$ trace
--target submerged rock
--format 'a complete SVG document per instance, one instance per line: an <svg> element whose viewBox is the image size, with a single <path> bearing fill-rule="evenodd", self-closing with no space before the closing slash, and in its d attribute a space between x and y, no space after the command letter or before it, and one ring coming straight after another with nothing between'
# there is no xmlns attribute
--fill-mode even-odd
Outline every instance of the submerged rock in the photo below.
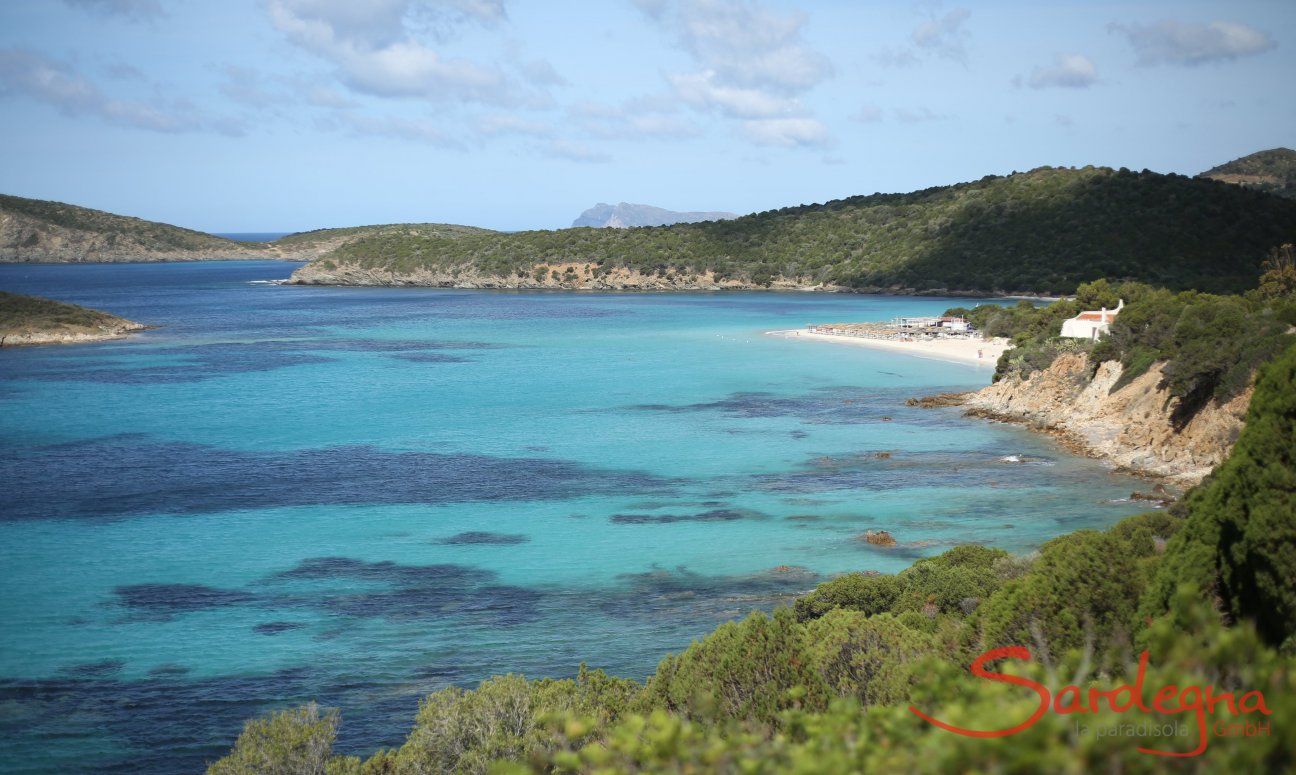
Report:
<svg viewBox="0 0 1296 775"><path fill-rule="evenodd" d="M897 541L888 531L882 530L868 530L863 535L858 537L870 545L885 547L893 547L897 545Z"/></svg>
<svg viewBox="0 0 1296 775"><path fill-rule="evenodd" d="M965 392L948 392L929 396L912 398L905 400L908 406L923 408L931 408L962 405L972 393Z"/></svg>

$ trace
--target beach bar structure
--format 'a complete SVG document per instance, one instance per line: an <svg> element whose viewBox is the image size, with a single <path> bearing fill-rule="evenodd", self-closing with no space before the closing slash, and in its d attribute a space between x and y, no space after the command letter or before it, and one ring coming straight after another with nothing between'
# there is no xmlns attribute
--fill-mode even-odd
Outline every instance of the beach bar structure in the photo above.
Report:
<svg viewBox="0 0 1296 775"><path fill-rule="evenodd" d="M920 316L916 317L894 317L889 325L893 329L908 333L916 333L939 334L950 332L967 333L971 331L971 327L964 317L942 316Z"/></svg>
<svg viewBox="0 0 1296 775"><path fill-rule="evenodd" d="M890 322L836 323L811 325L807 328L811 333L885 340L911 341L915 339L958 338L975 338L972 328L963 317L918 316L893 318Z"/></svg>

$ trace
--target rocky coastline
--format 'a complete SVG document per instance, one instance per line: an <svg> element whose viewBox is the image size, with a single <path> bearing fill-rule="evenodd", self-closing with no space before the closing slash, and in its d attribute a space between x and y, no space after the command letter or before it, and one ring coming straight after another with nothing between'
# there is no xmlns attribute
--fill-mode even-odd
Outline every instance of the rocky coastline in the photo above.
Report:
<svg viewBox="0 0 1296 775"><path fill-rule="evenodd" d="M152 329L154 327L123 320L121 325L104 327L95 331L43 331L8 334L0 334L0 348L43 345L92 343L124 338L129 334Z"/></svg>
<svg viewBox="0 0 1296 775"><path fill-rule="evenodd" d="M1007 296L1007 292L981 292L938 288L874 287L852 287L818 282L802 278L775 277L767 284L728 278L717 278L711 271L699 272L670 271L664 274L646 273L623 267L604 269L593 263L536 264L529 273L504 276L468 267L399 270L328 260L310 262L294 271L287 284L323 286L398 287L515 290L612 291L644 292L751 291L881 294L892 295L931 295L974 298L995 298ZM1019 298L1048 298L1031 296Z"/></svg>
<svg viewBox="0 0 1296 775"><path fill-rule="evenodd" d="M1052 435L1075 452L1108 461L1121 470L1184 487L1197 484L1226 458L1241 431L1252 392L1250 388L1227 402L1208 404L1180 428L1171 420L1177 400L1161 385L1163 364L1158 364L1114 391L1123 371L1118 361L1099 364L1091 381L1089 360L1085 354L1067 354L1059 356L1048 368L1024 378L1011 376L978 391L911 400L911 406L961 406L969 416L1019 424Z"/></svg>
<svg viewBox="0 0 1296 775"><path fill-rule="evenodd" d="M129 334L154 328L97 310L43 298L0 292L0 348L37 345L90 343L122 338Z"/></svg>

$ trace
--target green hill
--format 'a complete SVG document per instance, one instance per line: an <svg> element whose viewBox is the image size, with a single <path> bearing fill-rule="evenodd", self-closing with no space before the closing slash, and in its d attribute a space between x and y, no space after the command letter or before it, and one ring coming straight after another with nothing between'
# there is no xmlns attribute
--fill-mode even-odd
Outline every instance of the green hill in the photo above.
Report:
<svg viewBox="0 0 1296 775"><path fill-rule="evenodd" d="M0 195L0 262L99 262L200 260L207 259L267 259L310 260L360 238L420 237L451 238L457 235L493 235L489 230L447 224L393 224L322 229L288 235L269 243L238 242L202 232L59 202Z"/></svg>
<svg viewBox="0 0 1296 775"><path fill-rule="evenodd" d="M0 195L0 261L91 261L190 260L202 258L247 258L266 257L263 246L239 243L197 231L59 202Z"/></svg>
<svg viewBox="0 0 1296 775"><path fill-rule="evenodd" d="M361 239L400 239L418 237L452 239L467 235L486 235L498 233L487 229L460 225L433 223L403 223L320 229L290 234L268 243L270 249L291 257L312 258L335 250L348 243Z"/></svg>
<svg viewBox="0 0 1296 775"><path fill-rule="evenodd" d="M1251 154L1203 172L1198 177L1214 179L1243 186L1289 198L1296 199L1296 151L1286 148L1277 148Z"/></svg>
<svg viewBox="0 0 1296 775"><path fill-rule="evenodd" d="M450 285L467 275L469 287L613 287L601 280L627 272L672 279L677 287L714 287L725 280L744 286L825 285L860 290L1071 293L1079 283L1100 278L1133 279L1176 289L1235 290L1253 285L1263 258L1272 246L1296 239L1296 203L1246 188L1172 174L1090 168L1047 168L903 194L877 194L758 213L727 221L617 230L578 228L550 231L419 234L394 231L360 237L330 252L298 273L301 282Z"/></svg>

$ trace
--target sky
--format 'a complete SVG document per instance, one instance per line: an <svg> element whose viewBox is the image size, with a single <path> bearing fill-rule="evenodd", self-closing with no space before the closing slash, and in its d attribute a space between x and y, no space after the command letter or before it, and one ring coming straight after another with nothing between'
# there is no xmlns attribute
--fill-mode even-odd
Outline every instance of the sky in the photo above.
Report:
<svg viewBox="0 0 1296 775"><path fill-rule="evenodd" d="M563 228L595 202L637 202L679 210L751 212L875 192L908 191L1042 166L1100 165L1192 174L1259 149L1296 146L1296 4L1291 0L1101 2L1097 0L923 2L734 0L107 0L4 0L0 10L0 192L67 202L213 232L289 231L372 223L444 221L501 229Z"/></svg>

